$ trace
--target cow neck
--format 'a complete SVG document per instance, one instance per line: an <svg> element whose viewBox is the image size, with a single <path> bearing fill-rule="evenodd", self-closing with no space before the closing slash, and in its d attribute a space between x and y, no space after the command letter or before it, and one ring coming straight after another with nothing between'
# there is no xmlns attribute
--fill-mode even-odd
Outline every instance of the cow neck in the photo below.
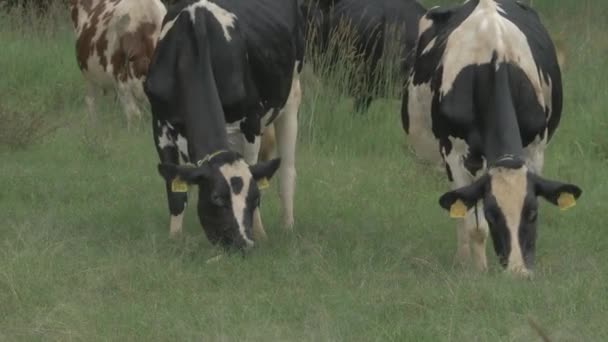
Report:
<svg viewBox="0 0 608 342"><path fill-rule="evenodd" d="M191 117L186 126L188 138L188 149L192 162L196 163L202 160L206 157L220 151L224 151L229 150L229 146L226 131L223 113L212 113L215 111L211 111L197 116Z"/></svg>
<svg viewBox="0 0 608 342"><path fill-rule="evenodd" d="M514 106L511 94L507 67L501 65L496 72L493 72L493 89L490 93L490 98L488 99L484 117L483 131L484 145L484 154L489 165L494 164L507 156L514 159L521 159L523 155L523 149L520 131Z"/></svg>
<svg viewBox="0 0 608 342"><path fill-rule="evenodd" d="M209 63L203 63L203 66L194 66L195 71L189 72L181 75L182 81L177 92L178 94L177 102L180 106L181 117L183 118L188 144L188 148L190 159L195 162L216 151L228 149L228 139L226 131L225 117L222 105L213 82L213 74ZM203 60L208 60L208 56L202 56ZM196 67L200 69L196 73Z"/></svg>

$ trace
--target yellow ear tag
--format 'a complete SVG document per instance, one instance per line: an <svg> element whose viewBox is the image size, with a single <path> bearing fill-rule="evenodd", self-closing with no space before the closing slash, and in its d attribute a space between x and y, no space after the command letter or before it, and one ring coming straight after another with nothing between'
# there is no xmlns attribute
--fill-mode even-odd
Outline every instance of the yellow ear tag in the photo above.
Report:
<svg viewBox="0 0 608 342"><path fill-rule="evenodd" d="M259 189L261 190L265 189L269 187L269 183L267 178L265 177L258 180L257 184Z"/></svg>
<svg viewBox="0 0 608 342"><path fill-rule="evenodd" d="M186 192L188 191L188 187L187 183L183 181L178 177L177 177L173 179L171 183L171 190L172 192L181 193Z"/></svg>
<svg viewBox="0 0 608 342"><path fill-rule="evenodd" d="M467 209L466 205L460 200L458 200L452 204L450 208L450 217L453 218L464 218L466 214L467 210Z"/></svg>
<svg viewBox="0 0 608 342"><path fill-rule="evenodd" d="M569 193L563 192L565 193L561 193L557 201L560 210L566 210L576 205L576 201L574 197L571 193Z"/></svg>

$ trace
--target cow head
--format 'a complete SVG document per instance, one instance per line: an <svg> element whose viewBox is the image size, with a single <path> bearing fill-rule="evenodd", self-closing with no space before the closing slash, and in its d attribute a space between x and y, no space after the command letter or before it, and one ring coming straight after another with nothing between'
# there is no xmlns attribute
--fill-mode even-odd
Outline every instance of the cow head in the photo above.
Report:
<svg viewBox="0 0 608 342"><path fill-rule="evenodd" d="M158 168L159 172L172 186L172 191L179 191L186 183L190 185L198 185L199 190L198 203L198 214L200 222L207 237L214 244L219 244L225 248L234 247L243 250L253 246L252 229L254 211L258 210L260 203L260 191L256 181L270 179L281 164L279 158L249 166L238 153L230 151L225 151L207 157L195 166L168 164L159 164Z"/></svg>
<svg viewBox="0 0 608 342"><path fill-rule="evenodd" d="M495 251L499 258L501 265L511 272L522 275L529 275L533 265L535 252L538 203L537 197L540 196L564 210L572 207L583 191L575 185L548 180L529 171L527 167L522 161L511 159L496 164L488 169L488 173L470 185L448 192L441 196L439 203L445 209L449 210L452 217L464 217L467 211L472 208L481 200L483 204L484 215L488 223Z"/></svg>

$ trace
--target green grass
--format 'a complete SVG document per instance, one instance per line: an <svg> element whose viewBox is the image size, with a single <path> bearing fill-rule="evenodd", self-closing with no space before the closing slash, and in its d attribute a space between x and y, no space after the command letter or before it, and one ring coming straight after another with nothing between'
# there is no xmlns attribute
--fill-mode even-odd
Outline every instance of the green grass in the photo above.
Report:
<svg viewBox="0 0 608 342"><path fill-rule="evenodd" d="M608 4L604 1L534 1L551 31L564 40L568 56L565 78L565 107L562 123L547 153L546 176L580 184L585 192L575 208L563 213L546 203L541 206L536 277L531 281L518 281L503 274L488 243L490 270L486 275L454 267L455 224L439 206L436 199L449 187L442 173L416 163L407 151L400 121L400 102L397 98L375 101L368 116L352 115L352 99L343 96L328 82L319 82L307 71L303 80L305 93L300 115L300 139L297 158L296 227L292 234L280 230L276 180L263 196L262 209L269 240L246 257L226 256L214 263L205 262L218 253L203 236L192 202L185 220L185 239L170 241L164 188L156 169L157 158L148 123L132 134L126 132L124 115L109 97L100 116L103 127L86 127L83 81L75 62L73 36L66 13L45 24L25 25L0 13L0 89L2 108L19 113L43 113L49 123L60 122L60 128L25 147L0 146L0 341L152 341L328 341L539 341L527 320L534 319L554 341L608 341L608 281L605 195L608 191L608 115L608 58Z"/></svg>

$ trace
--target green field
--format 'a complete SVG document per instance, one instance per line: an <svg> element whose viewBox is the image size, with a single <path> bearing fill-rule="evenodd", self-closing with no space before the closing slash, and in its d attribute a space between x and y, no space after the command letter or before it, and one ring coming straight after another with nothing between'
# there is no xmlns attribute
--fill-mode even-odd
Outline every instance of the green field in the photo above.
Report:
<svg viewBox="0 0 608 342"><path fill-rule="evenodd" d="M111 96L105 102L96 128L85 119L84 82L76 64L73 33L66 13L56 9L49 20L33 20L0 13L0 341L488 341L540 341L529 320L539 325L553 341L608 341L608 233L606 229L608 181L608 3L604 0L533 0L550 31L562 42L567 58L564 74L565 107L562 122L546 154L545 176L579 184L584 192L576 207L564 212L542 201L535 277L528 281L513 279L502 272L489 241L488 248L490 271L484 275L453 265L456 242L455 223L438 204L438 198L449 186L442 172L417 163L408 151L400 120L400 99L392 98L376 101L366 116L351 114L352 98L340 95L331 82L322 82L307 69L302 78L304 97L300 113L294 232L284 232L280 227L276 179L262 197L262 213L269 239L244 258L234 254L207 264L218 252L204 237L194 209L194 193L185 220L185 237L179 241L170 241L164 186L155 168L158 161L148 120L134 132L127 133L124 116Z"/></svg>

